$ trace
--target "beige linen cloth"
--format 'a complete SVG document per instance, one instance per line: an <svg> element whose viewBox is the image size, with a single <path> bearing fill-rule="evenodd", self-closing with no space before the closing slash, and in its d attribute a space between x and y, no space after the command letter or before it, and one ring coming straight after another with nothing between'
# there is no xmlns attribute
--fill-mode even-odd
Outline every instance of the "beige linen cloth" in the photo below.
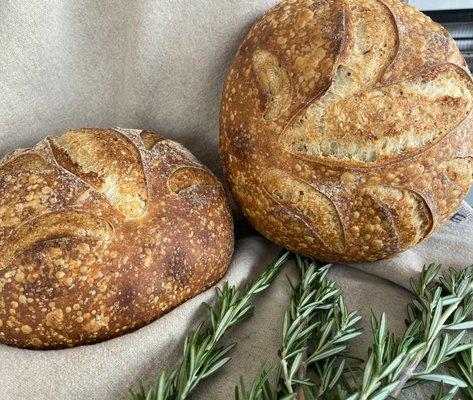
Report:
<svg viewBox="0 0 473 400"><path fill-rule="evenodd" d="M25 2L4 0L0 4L0 153L31 145L48 134L61 132L70 128L122 126L156 130L180 141L221 177L217 154L218 130L218 111L221 87L233 55L246 32L258 16L278 1L274 0L114 0L100 1L32 0ZM150 382L160 370L174 365L180 355L184 336L205 314L201 303L215 298L213 288L136 332L99 344L58 351L33 351L16 349L0 345L0 399L41 400L117 400L129 398L128 389L137 386L138 381ZM333 267L332 276L344 290L351 309L359 309L365 317L365 327L372 309L376 313L387 312L391 329L401 333L404 327L405 307L411 296L407 289L409 278L416 277L424 264L434 262L458 268L473 263L473 211L466 203L443 228L419 246L390 260L365 265ZM194 394L193 399L230 399L239 375L250 381L262 361L275 362L280 341L282 315L288 302L289 290L285 274L295 278L294 268L287 267L269 290L256 300L255 316L229 333L225 340L239 342L232 354L233 360L220 372L203 383ZM237 239L234 258L226 278L231 284L239 284L255 276L280 250L259 236ZM369 332L353 346L353 353L362 357L371 338ZM422 388L408 394L410 398L425 399L427 395Z"/></svg>

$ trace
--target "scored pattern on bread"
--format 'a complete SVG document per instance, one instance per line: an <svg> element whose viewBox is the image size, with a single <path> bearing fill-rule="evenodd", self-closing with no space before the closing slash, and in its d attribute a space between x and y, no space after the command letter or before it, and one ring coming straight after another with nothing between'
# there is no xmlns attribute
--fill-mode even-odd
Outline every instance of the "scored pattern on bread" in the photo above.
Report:
<svg viewBox="0 0 473 400"><path fill-rule="evenodd" d="M69 347L109 339L141 327L216 283L226 272L233 249L233 228L231 214L223 188L214 176L181 145L150 131L118 129L82 129L70 131L58 137L46 138L30 150L16 151L0 162L0 318L0 342L19 347L43 349Z"/></svg>
<svg viewBox="0 0 473 400"><path fill-rule="evenodd" d="M140 217L145 213L148 199L147 186L139 153L135 146L122 134L118 132L110 133L90 129L86 130L71 131L57 138L52 138L52 148L57 161L60 165L92 186L105 195L112 204L129 219L135 219Z"/></svg>
<svg viewBox="0 0 473 400"><path fill-rule="evenodd" d="M31 220L17 228L10 238L10 240L3 244L3 251L0 256L0 271L8 266L15 254L27 250L37 243L53 240L71 237L83 237L96 241L100 240L107 244L112 239L113 233L113 229L111 225L103 219L92 214L76 211L65 211L67 212L54 213L42 215L35 220Z"/></svg>
<svg viewBox="0 0 473 400"><path fill-rule="evenodd" d="M473 182L472 166L473 144L473 80L464 60L454 41L445 29L402 0L286 0L269 10L251 29L238 51L224 87L220 121L220 149L229 185L237 203L253 225L265 236L282 246L325 261L369 261L385 258L413 246L440 227L455 212ZM290 194L294 189L293 181L324 195L340 219L334 219L329 207L320 212L321 200L310 201L305 197ZM327 241L335 233L343 242ZM274 170L283 175L277 183L273 176ZM283 202L277 193L285 193Z"/></svg>
<svg viewBox="0 0 473 400"><path fill-rule="evenodd" d="M278 201L293 208L305 222L317 229L315 233L319 236L324 246L337 252L342 252L345 246L344 233L339 214L334 205L328 197L309 185L298 180L279 170L269 170L262 181L263 185L270 195Z"/></svg>
<svg viewBox="0 0 473 400"><path fill-rule="evenodd" d="M364 163L374 163L394 155L408 155L409 151L420 149L424 146L443 137L466 118L473 103L473 86L464 73L453 66L441 69L440 75L434 75L433 70L408 81L367 91L361 91L346 97L331 90L316 104L303 112L301 116L282 133L282 143L289 151L336 161L341 159L358 161ZM464 81L471 91L458 86L458 81ZM372 115L382 115L383 119L373 120ZM434 72L439 72L438 66Z"/></svg>
<svg viewBox="0 0 473 400"><path fill-rule="evenodd" d="M420 242L428 233L431 228L431 217L429 208L421 196L409 190L392 187L382 186L366 187L366 192L374 198L382 209L392 218L392 223L395 227L394 231L398 236L398 241L397 246L401 248L408 248Z"/></svg>
<svg viewBox="0 0 473 400"><path fill-rule="evenodd" d="M213 176L203 169L191 167L182 167L177 170L172 174L168 180L168 184L172 192L179 194L184 191L186 191L194 186L204 185L208 185L217 187L220 185Z"/></svg>
<svg viewBox="0 0 473 400"><path fill-rule="evenodd" d="M374 163L393 155L409 154L409 150L418 149L442 137L466 118L473 103L473 85L465 72L454 65L436 66L424 71L406 81L384 86L377 83L397 53L397 45L395 23L388 8L376 0L348 0L349 12L354 40L346 60L342 60L327 92L301 111L281 133L281 146L292 152L335 161L348 159L365 163Z"/></svg>
<svg viewBox="0 0 473 400"><path fill-rule="evenodd" d="M282 111L289 107L291 98L291 85L289 77L287 73L280 63L277 57L267 51L261 50L257 50L253 55L253 67L255 71L262 91L265 98L265 119L269 120L273 120L278 118Z"/></svg>

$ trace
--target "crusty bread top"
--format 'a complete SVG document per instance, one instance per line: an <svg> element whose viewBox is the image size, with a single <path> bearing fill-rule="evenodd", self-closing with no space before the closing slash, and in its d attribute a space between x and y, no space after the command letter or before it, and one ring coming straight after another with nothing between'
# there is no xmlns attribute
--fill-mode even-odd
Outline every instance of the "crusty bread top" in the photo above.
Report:
<svg viewBox="0 0 473 400"><path fill-rule="evenodd" d="M473 102L473 84L464 61L450 36L439 26L420 13L396 0L383 2L379 0L309 1L288 1L272 10L256 24L249 34L237 57L240 69L253 73L258 86L257 94L260 98L260 105L253 113L259 113L262 107L265 122L279 131L279 145L287 151L310 159L344 163L361 167L378 165L410 155L439 140L461 123L470 112ZM243 115L249 106L244 107L235 112ZM231 103L239 96L228 96ZM245 81L241 76L237 83L241 84ZM256 46L246 44L258 41Z"/></svg>
<svg viewBox="0 0 473 400"><path fill-rule="evenodd" d="M120 129L80 129L67 132L61 136L47 138L31 149L14 151L0 162L0 311L0 341L21 347L54 348L88 343L113 337L141 326L210 286L222 277L228 266L233 247L233 228L230 211L223 188L216 178L180 144L147 131Z"/></svg>
<svg viewBox="0 0 473 400"><path fill-rule="evenodd" d="M334 260L361 260L381 258L412 246L443 223L451 215L467 192L473 178L473 147L472 130L473 81L462 56L448 32L419 11L399 0L287 0L269 10L251 29L236 55L224 89L221 113L221 152L232 191L241 208L259 230L278 243L316 257ZM303 247L289 246L299 241Z"/></svg>

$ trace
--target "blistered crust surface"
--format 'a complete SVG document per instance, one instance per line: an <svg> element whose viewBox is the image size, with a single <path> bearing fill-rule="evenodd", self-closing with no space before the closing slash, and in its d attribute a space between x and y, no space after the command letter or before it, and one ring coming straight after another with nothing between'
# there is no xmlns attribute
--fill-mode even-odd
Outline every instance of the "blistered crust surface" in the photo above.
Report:
<svg viewBox="0 0 473 400"><path fill-rule="evenodd" d="M226 174L236 201L250 221L261 233L282 246L316 258L331 261L363 261L381 259L412 247L444 223L456 210L473 182L473 81L459 50L445 29L414 8L399 0L287 0L269 10L252 28L239 49L225 84L221 112L221 152Z"/></svg>
<svg viewBox="0 0 473 400"><path fill-rule="evenodd" d="M81 129L45 139L32 149L14 151L0 162L0 300L0 341L10 345L32 348L59 348L89 343L111 338L141 327L212 285L222 277L228 266L233 247L233 232L231 216L224 192L216 178L179 144L148 131L117 129Z"/></svg>

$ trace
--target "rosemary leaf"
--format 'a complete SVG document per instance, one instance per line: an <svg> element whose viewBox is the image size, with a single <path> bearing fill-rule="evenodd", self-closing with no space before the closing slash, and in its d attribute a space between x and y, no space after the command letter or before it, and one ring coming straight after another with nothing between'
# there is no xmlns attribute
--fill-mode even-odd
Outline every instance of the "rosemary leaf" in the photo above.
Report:
<svg viewBox="0 0 473 400"><path fill-rule="evenodd" d="M456 354L454 359L455 361L455 369L450 370L451 374L457 378L461 379L466 383L466 387L462 388L462 391L467 398L473 399L473 341L471 341L468 348Z"/></svg>

